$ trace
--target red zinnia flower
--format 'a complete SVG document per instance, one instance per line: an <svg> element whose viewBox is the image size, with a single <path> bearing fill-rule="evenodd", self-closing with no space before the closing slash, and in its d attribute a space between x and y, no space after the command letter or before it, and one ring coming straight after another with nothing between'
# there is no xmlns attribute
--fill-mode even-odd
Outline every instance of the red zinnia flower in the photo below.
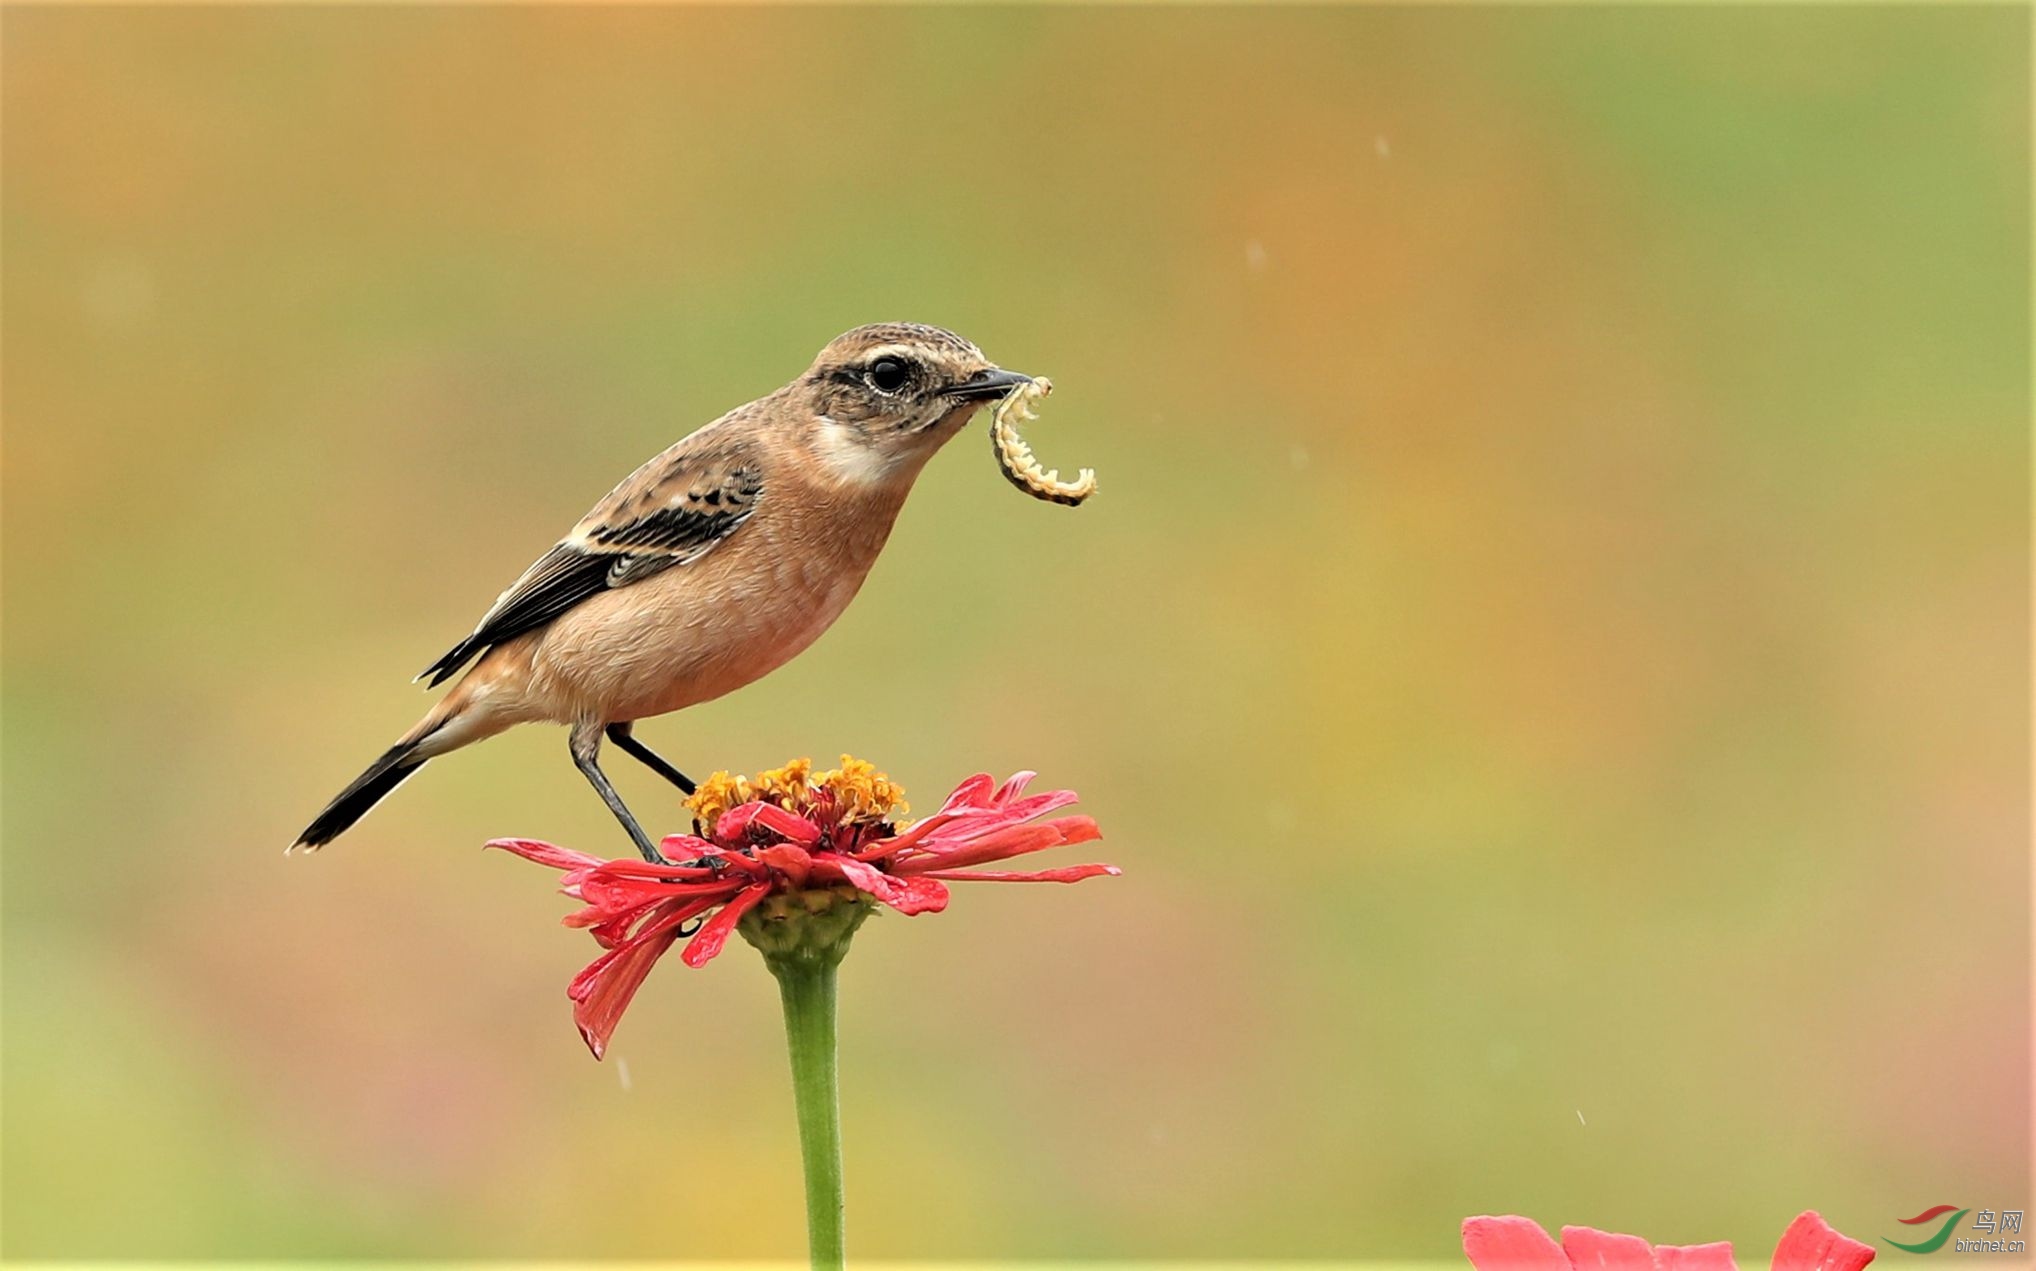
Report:
<svg viewBox="0 0 2036 1271"><path fill-rule="evenodd" d="M1609 1233L1586 1227L1563 1227L1560 1246L1534 1221L1517 1216L1467 1218L1461 1227L1464 1252L1478 1271L1582 1271L1587 1267L1604 1271L1737 1271L1729 1241L1691 1246L1653 1246L1637 1236ZM1874 1249L1834 1231L1815 1211L1805 1211L1790 1224L1772 1256L1771 1271L1858 1271L1874 1259Z"/></svg>
<svg viewBox="0 0 2036 1271"><path fill-rule="evenodd" d="M585 904L563 922L588 928L606 952L582 970L568 988L580 1033L598 1059L630 999L658 959L682 936L690 935L680 959L697 968L718 955L745 915L776 894L797 893L823 899L831 889L862 906L864 895L908 915L941 911L948 901L947 880L1070 882L1121 872L1113 865L1091 864L1028 872L987 871L971 867L1101 837L1093 819L1075 814L1034 823L1034 818L1076 802L1071 790L1023 796L1034 773L1021 772L1000 786L985 773L959 785L936 813L901 830L890 818L903 810L902 791L869 764L844 756L842 769L812 777L810 761L800 760L751 780L718 773L687 801L696 814L695 834L664 838L661 851L684 865L656 865L634 858L606 860L538 841L505 838L487 844L563 871L562 891Z"/></svg>

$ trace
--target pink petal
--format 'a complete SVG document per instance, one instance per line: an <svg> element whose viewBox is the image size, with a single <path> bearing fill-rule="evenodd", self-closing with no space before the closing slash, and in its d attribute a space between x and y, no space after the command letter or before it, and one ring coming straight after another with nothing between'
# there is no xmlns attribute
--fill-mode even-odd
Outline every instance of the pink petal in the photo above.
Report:
<svg viewBox="0 0 2036 1271"><path fill-rule="evenodd" d="M760 825L788 840L807 847L818 841L821 831L811 820L774 805L761 802L750 802L724 812L714 826L714 838L724 844L741 840L752 825Z"/></svg>
<svg viewBox="0 0 2036 1271"><path fill-rule="evenodd" d="M1029 872L951 870L929 870L914 876L934 879L1003 882L1043 882L1072 883L1099 876L1120 876L1122 871L1114 865L1100 864L1083 865Z"/></svg>
<svg viewBox="0 0 2036 1271"><path fill-rule="evenodd" d="M1569 1260L1560 1246L1535 1222L1520 1216L1474 1216L1464 1220L1461 1231L1464 1253L1478 1271L1571 1271Z"/></svg>
<svg viewBox="0 0 2036 1271"><path fill-rule="evenodd" d="M1715 1242L1690 1246L1656 1246L1654 1250L1656 1271L1738 1271L1730 1242Z"/></svg>
<svg viewBox="0 0 2036 1271"><path fill-rule="evenodd" d="M584 1040L597 1060L604 1055L607 1043L620 1018L651 969L677 937L680 926L706 906L696 903L673 906L634 938L608 952L582 970L568 986L568 996L575 1002L574 1019Z"/></svg>
<svg viewBox="0 0 2036 1271"><path fill-rule="evenodd" d="M1805 1211L1790 1224L1778 1244L1771 1263L1772 1271L1858 1271L1873 1260L1875 1252L1871 1247L1843 1235L1829 1226L1816 1211Z"/></svg>
<svg viewBox="0 0 2036 1271"><path fill-rule="evenodd" d="M750 885L721 907L688 943L682 954L682 961L694 968L702 966L720 952L742 915L771 892L769 884Z"/></svg>
<svg viewBox="0 0 2036 1271"><path fill-rule="evenodd" d="M1037 777L1037 772L1027 770L1014 773L991 797L994 803L1005 803L1020 796L1028 784Z"/></svg>
<svg viewBox="0 0 2036 1271"><path fill-rule="evenodd" d="M1654 1271L1653 1249L1647 1241L1637 1236L1606 1232L1587 1227L1565 1226L1562 1230L1562 1247L1576 1271Z"/></svg>
<svg viewBox="0 0 2036 1271"><path fill-rule="evenodd" d="M531 861L557 869L566 870L596 866L603 862L600 858L540 841L515 838L506 838L488 841L483 847L505 850Z"/></svg>

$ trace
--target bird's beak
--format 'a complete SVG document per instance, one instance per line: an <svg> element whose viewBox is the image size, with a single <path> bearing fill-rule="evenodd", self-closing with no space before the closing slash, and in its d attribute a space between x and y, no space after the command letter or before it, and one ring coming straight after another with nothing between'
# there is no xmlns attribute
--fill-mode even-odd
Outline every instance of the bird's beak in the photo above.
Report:
<svg viewBox="0 0 2036 1271"><path fill-rule="evenodd" d="M985 401L1003 397L1017 386L1033 382L1031 377L1014 371L992 368L976 374L969 379L946 390L945 395L967 401Z"/></svg>

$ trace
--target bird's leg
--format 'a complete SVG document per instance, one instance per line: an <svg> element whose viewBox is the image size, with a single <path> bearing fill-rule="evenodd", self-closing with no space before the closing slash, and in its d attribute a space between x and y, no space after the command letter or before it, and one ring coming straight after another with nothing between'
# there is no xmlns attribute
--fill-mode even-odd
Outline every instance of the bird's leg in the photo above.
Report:
<svg viewBox="0 0 2036 1271"><path fill-rule="evenodd" d="M605 735L620 748L672 783L687 795L694 794L696 787L695 783L643 743L633 739L632 722L622 721L608 724ZM683 863L692 867L713 869L718 872L726 867L726 862L718 857L703 857Z"/></svg>
<svg viewBox="0 0 2036 1271"><path fill-rule="evenodd" d="M601 728L598 724L585 723L574 726L570 735L570 748L575 763L628 833L645 860L654 864L669 864L630 812L611 783L596 762L601 740Z"/></svg>
<svg viewBox="0 0 2036 1271"><path fill-rule="evenodd" d="M631 721L610 723L606 729L606 736L625 752L690 796L695 793L697 784L646 745L633 737Z"/></svg>

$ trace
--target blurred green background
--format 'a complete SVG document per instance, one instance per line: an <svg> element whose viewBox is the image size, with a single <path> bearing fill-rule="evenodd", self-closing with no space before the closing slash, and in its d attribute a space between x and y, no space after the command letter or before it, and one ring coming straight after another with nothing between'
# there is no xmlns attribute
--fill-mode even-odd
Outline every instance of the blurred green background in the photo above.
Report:
<svg viewBox="0 0 2036 1271"><path fill-rule="evenodd" d="M945 917L873 922L844 973L851 1244L866 1257L1452 1256L1461 1215L1505 1210L1685 1241L1732 1238L1752 1265L1804 1206L1870 1240L1932 1202L2021 1208L2028 1199L2029 11L2012 7L1635 9L7 9L4 20L5 648L5 1253L11 1256L796 1256L803 1240L775 994L747 949L699 973L666 963L597 1065L573 1036L562 988L591 952L544 871L476 849L505 832L625 852L554 730L524 729L433 768L321 857L278 851L427 701L407 683L612 482L682 433L791 377L837 331L873 319L937 322L1061 388L1032 435L1049 465L1098 467L1104 493L1076 514L1020 498L994 471L979 425L931 466L863 595L818 647L764 684L642 730L685 769L750 768L852 749L900 777L923 809L978 767L1080 788L1126 877L1064 890L968 889ZM626 762L610 768L647 822L679 826L669 792Z"/></svg>

